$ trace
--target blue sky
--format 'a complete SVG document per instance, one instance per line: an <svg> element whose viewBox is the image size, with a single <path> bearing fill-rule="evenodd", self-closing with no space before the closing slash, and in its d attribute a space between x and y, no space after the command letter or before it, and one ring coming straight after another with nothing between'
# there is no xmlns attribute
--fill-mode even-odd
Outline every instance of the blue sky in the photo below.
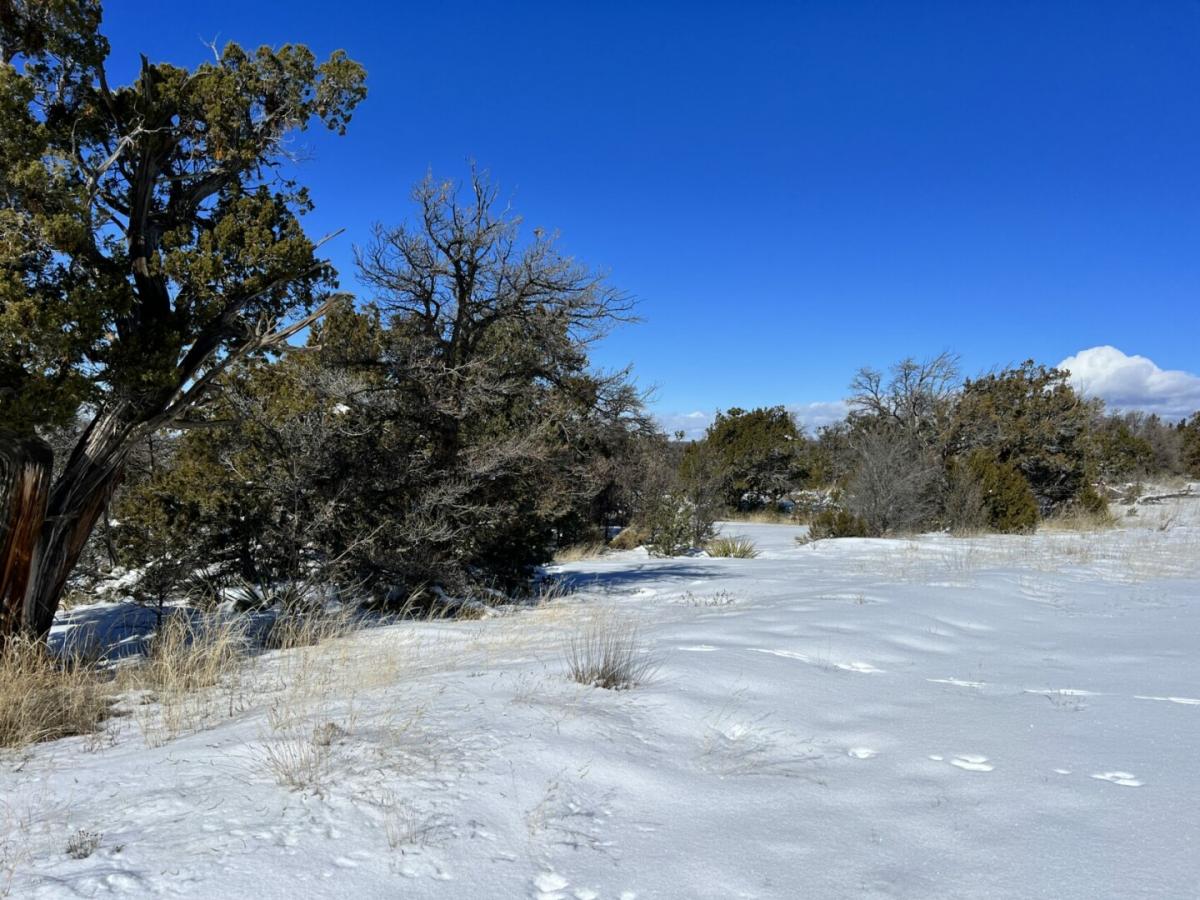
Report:
<svg viewBox="0 0 1200 900"><path fill-rule="evenodd" d="M1200 390L1200 343L1200 4L1192 2L1106 2L542 3L195 2L157 5L153 16L131 0L109 0L105 28L114 45L109 77L129 77L139 52L181 64L196 64L208 53L201 40L308 44L321 54L343 47L368 69L370 95L342 140L312 133L303 174L317 203L311 230L348 229L331 252L347 287L355 288L351 255L373 221L396 222L409 215L409 187L426 172L461 178L471 157L492 172L529 223L562 231L563 246L639 299L643 322L609 337L595 356L606 367L633 363L640 383L659 387L653 406L665 417L738 405L837 401L856 368L956 349L968 373L1030 357L1052 364L1088 348L1110 345L1141 357L1142 384ZM1098 354L1088 363L1130 370L1120 355Z"/></svg>

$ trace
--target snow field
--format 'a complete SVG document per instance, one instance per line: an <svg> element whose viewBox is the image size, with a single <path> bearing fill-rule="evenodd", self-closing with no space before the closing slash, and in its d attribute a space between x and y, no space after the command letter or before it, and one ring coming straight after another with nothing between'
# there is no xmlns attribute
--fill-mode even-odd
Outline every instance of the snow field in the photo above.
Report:
<svg viewBox="0 0 1200 900"><path fill-rule="evenodd" d="M160 734L155 703L113 720L101 738L72 738L6 756L0 769L0 884L21 898L98 896L520 898L575 900L671 898L1180 898L1200 895L1200 821L1195 814L1200 723L1200 504L1183 502L1099 533L829 541L800 547L788 526L729 524L723 530L755 541L758 559L651 559L637 550L555 567L576 592L547 606L473 622L402 623L255 659L173 735ZM633 619L657 668L649 683L620 692L590 688L568 680L563 650L597 616ZM72 859L66 845L80 830L101 836L91 855Z"/></svg>

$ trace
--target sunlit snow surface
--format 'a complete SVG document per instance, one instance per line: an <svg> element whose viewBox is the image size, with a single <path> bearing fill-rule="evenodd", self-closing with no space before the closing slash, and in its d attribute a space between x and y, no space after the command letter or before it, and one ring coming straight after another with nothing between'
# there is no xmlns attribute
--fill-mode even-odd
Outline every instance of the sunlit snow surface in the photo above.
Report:
<svg viewBox="0 0 1200 900"><path fill-rule="evenodd" d="M671 898L1188 898L1200 890L1200 500L1146 508L1108 533L795 543L801 528L726 524L757 542L758 559L651 559L637 550L560 568L577 592L546 607L474 622L402 624L373 629L315 652L264 656L239 687L224 689L191 730L170 739L155 731L153 703L112 722L104 739L74 738L5 756L0 774L0 839L17 897L176 896L227 898ZM608 607L637 622L660 667L651 683L620 693L582 687L564 678L563 642ZM292 791L276 782L263 748L307 747L317 726L330 743L311 787ZM96 852L84 860L68 858L65 845L80 828L102 835ZM76 621L112 619L113 609L76 610Z"/></svg>

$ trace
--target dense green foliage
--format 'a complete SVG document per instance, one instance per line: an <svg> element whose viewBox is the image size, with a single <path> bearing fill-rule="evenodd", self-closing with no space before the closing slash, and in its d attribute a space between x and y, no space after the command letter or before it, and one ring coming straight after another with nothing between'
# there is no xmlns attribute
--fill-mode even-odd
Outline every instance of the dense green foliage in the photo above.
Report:
<svg viewBox="0 0 1200 900"><path fill-rule="evenodd" d="M1038 505L1030 485L1016 465L1009 462L1002 462L985 450L974 450L961 463L968 475L979 487L987 527L991 530L1002 533L1016 533L1032 531L1038 522Z"/></svg>
<svg viewBox="0 0 1200 900"><path fill-rule="evenodd" d="M797 451L801 445L801 434L792 416L781 406L747 411L739 408L717 413L715 421L707 430L703 440L689 449L690 455L703 454L709 456L719 471L725 503L732 508L753 507L776 502L787 494L791 487L804 477L803 460Z"/></svg>
<svg viewBox="0 0 1200 900"><path fill-rule="evenodd" d="M300 220L312 205L306 189L290 176L289 138L317 122L340 135L365 93L363 69L339 50L321 63L301 44L249 51L231 42L193 71L144 58L132 84L110 86L105 67L110 46L99 30L102 14L98 0L7 0L0 16L0 433L27 439L52 428L76 434L44 503L16 510L11 516L40 524L22 530L21 574L0 581L23 586L0 601L22 613L3 619L39 637L47 633L66 585L98 522L103 518L135 446L187 416L228 367L282 343L321 314L335 285L333 270L319 258Z"/></svg>
<svg viewBox="0 0 1200 900"><path fill-rule="evenodd" d="M126 416L136 421L156 419L180 401L220 356L253 342L256 326L307 310L332 283L332 271L318 260L299 219L312 206L305 188L283 175L285 136L316 121L341 134L364 93L364 71L339 51L320 64L306 47L295 45L247 51L233 43L195 70L146 61L132 85L110 87L103 71L109 43L99 34L100 6L91 0L46 3L18 2L0 25L0 355L0 422L16 430L71 422L85 402L91 407L128 406Z"/></svg>
<svg viewBox="0 0 1200 900"><path fill-rule="evenodd" d="M1017 367L965 382L956 404L945 442L951 456L981 449L993 454L998 461L1016 466L1029 484L1043 513L1049 512L1075 499L1086 486L1089 475L1089 434L1098 407L1082 399L1069 383L1069 373L1026 362Z"/></svg>

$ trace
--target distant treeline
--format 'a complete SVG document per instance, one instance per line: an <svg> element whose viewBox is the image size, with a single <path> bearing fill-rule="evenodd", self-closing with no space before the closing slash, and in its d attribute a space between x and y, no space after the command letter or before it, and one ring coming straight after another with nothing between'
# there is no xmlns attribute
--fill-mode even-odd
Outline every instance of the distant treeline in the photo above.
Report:
<svg viewBox="0 0 1200 900"><path fill-rule="evenodd" d="M783 406L721 412L700 441L678 442L672 474L657 476L670 486L651 494L663 501L644 505L628 543L643 541L667 554L703 544L716 518L732 511L782 512L811 525L813 536L877 536L930 529L1028 531L1044 517L1074 515L1104 520L1109 496L1131 481L1200 476L1200 414L1171 423L1151 414L1106 412L1101 401L1084 399L1071 386L1068 372L1030 362L973 379L962 379L956 356L945 353L925 362L905 359L885 373L863 368L852 381L848 418L807 435Z"/></svg>

